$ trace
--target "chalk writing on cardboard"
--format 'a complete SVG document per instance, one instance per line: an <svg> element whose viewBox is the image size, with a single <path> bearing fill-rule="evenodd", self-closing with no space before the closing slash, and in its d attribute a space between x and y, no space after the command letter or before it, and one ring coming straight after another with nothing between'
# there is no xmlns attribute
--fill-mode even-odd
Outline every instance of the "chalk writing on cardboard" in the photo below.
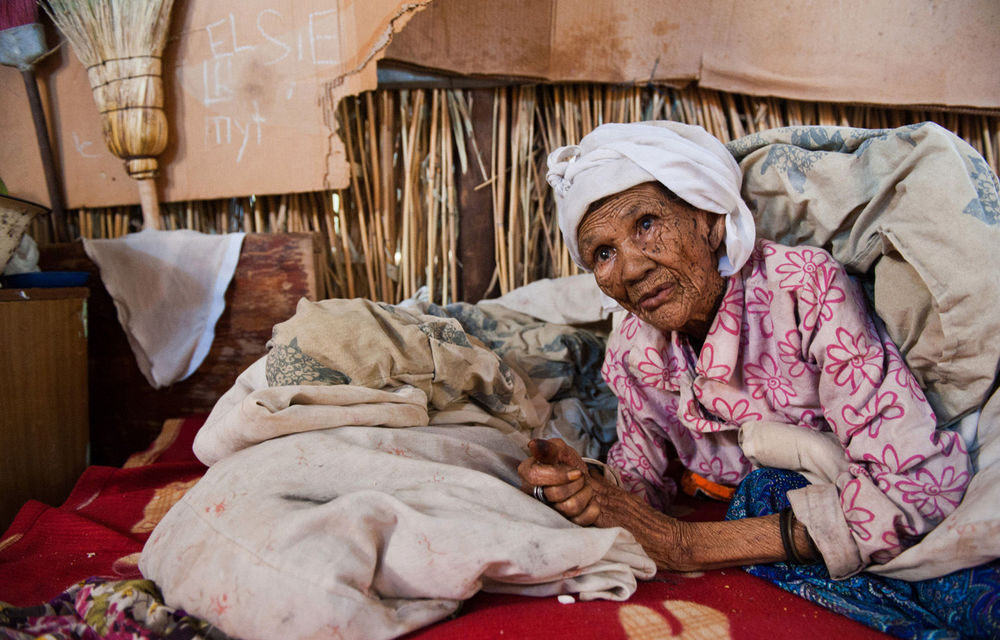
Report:
<svg viewBox="0 0 1000 640"><path fill-rule="evenodd" d="M86 158L98 158L98 155L87 150L87 147L93 145L93 141L87 140L81 140L77 132L73 131L72 135L74 146L79 155Z"/></svg>
<svg viewBox="0 0 1000 640"><path fill-rule="evenodd" d="M339 8L334 7L300 16L292 16L275 9L264 9L254 16L231 13L206 25L202 31L206 39L208 57L187 67L184 73L197 72L197 81L186 85L205 106L214 112L205 116L204 141L206 147L231 147L234 151L237 164L245 158L249 148L263 146L267 123L278 124L286 117L293 122L297 116L291 109L284 113L277 101L281 98L289 104L295 96L297 74L311 75L317 67L334 67L341 64ZM259 96L264 89L268 95Z"/></svg>
<svg viewBox="0 0 1000 640"><path fill-rule="evenodd" d="M206 140L213 140L216 146L228 146L238 143L239 147L236 158L238 164L242 159L249 140L254 137L256 145L261 146L263 139L263 126L267 121L259 114L259 106L256 101L252 101L254 109L251 113L249 120L241 122L239 119L224 115L215 115L206 117Z"/></svg>
<svg viewBox="0 0 1000 640"><path fill-rule="evenodd" d="M210 54L208 60L216 63L213 77L218 81L226 69L232 69L232 58L244 56L253 58L255 64L269 66L289 61L290 56L295 55L294 62L314 66L336 66L342 63L340 48L340 16L337 8L309 13L302 24L296 24L277 10L267 9L259 12L248 35L246 25L238 22L237 16L231 12L227 17L207 25L204 29Z"/></svg>

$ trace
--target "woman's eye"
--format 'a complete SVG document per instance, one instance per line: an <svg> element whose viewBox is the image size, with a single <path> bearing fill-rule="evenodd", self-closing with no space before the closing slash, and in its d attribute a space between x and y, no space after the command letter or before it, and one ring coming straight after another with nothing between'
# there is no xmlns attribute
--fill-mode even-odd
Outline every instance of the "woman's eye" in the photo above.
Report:
<svg viewBox="0 0 1000 640"><path fill-rule="evenodd" d="M649 215L644 216L639 220L638 225L641 230L646 231L650 230L652 228L654 220L653 216Z"/></svg>
<svg viewBox="0 0 1000 640"><path fill-rule="evenodd" d="M612 252L611 247L603 246L598 248L594 252L594 256L595 264L609 260L612 256Z"/></svg>

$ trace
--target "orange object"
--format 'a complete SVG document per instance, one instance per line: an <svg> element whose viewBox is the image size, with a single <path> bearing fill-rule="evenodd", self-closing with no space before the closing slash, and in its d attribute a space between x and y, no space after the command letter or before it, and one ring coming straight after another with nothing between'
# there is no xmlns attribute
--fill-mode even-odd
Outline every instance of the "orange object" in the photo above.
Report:
<svg viewBox="0 0 1000 640"><path fill-rule="evenodd" d="M715 483L692 471L688 470L682 475L681 482L682 489L687 495L694 496L702 495L712 499L729 502L735 493L735 488Z"/></svg>

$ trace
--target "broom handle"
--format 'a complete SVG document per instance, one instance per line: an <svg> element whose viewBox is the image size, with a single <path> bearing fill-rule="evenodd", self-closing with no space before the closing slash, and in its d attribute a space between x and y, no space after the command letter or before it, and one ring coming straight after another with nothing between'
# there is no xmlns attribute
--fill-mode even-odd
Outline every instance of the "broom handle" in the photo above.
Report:
<svg viewBox="0 0 1000 640"><path fill-rule="evenodd" d="M62 242L64 238L64 216L65 208L62 196L56 176L53 155L35 74L32 67L21 71L25 85L34 124L38 146L45 176L50 204L52 225L56 242Z"/></svg>
<svg viewBox="0 0 1000 640"><path fill-rule="evenodd" d="M161 218L159 205L157 197L155 182L153 178L145 178L137 180L143 219L143 230L151 229L156 230L161 229Z"/></svg>

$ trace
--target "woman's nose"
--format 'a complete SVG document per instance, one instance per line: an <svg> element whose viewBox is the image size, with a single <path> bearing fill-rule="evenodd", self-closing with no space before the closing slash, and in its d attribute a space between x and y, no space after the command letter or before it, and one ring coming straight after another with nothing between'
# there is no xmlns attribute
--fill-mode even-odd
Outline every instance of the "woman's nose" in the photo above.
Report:
<svg viewBox="0 0 1000 640"><path fill-rule="evenodd" d="M644 278L647 273L655 267L653 261L638 247L631 243L624 246L620 251L619 258L622 264L622 277L627 282L637 282Z"/></svg>

